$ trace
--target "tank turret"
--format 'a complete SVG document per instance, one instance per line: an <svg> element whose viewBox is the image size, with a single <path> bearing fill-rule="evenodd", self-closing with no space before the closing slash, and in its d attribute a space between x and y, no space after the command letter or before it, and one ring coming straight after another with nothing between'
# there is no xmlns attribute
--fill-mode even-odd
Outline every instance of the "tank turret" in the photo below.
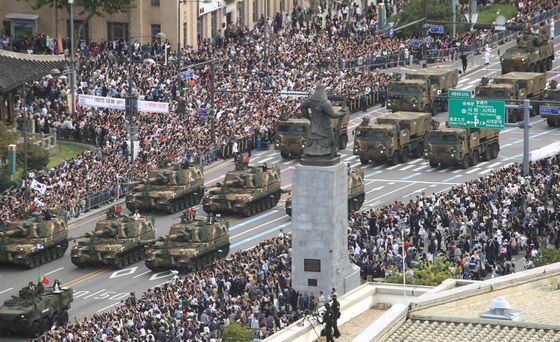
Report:
<svg viewBox="0 0 560 342"><path fill-rule="evenodd" d="M169 213L173 213L198 204L204 195L204 183L203 170L202 166L189 163L187 164L177 165L167 168L154 169L149 172L147 177L142 186L138 186L126 196L126 205L129 210L133 212L136 210L145 211L163 211Z"/></svg>
<svg viewBox="0 0 560 342"><path fill-rule="evenodd" d="M508 49L500 59L503 74L514 71L531 72L543 72L550 71L555 57L553 43L549 40L549 36L547 30L543 28L537 29L527 28L516 37L516 45Z"/></svg>

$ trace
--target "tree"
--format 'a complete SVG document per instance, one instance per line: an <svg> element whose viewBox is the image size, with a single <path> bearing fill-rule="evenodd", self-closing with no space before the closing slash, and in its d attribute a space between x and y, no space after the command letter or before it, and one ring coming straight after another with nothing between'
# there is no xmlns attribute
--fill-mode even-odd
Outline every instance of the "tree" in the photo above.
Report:
<svg viewBox="0 0 560 342"><path fill-rule="evenodd" d="M8 130L4 123L0 122L0 159L5 159L7 154L8 147L11 143L12 144L16 143L17 139L17 135L15 132Z"/></svg>
<svg viewBox="0 0 560 342"><path fill-rule="evenodd" d="M82 16L82 15L86 15L79 26L76 30L79 39L82 35L83 29L92 17L96 16L103 17L107 15L112 15L118 13L125 12L134 7L134 0L75 0L74 4L75 14ZM29 2L33 2L32 8L36 10L46 6L52 7L56 5L58 9L66 9L69 14L70 12L70 5L68 4L68 0L24 0Z"/></svg>
<svg viewBox="0 0 560 342"><path fill-rule="evenodd" d="M223 337L223 342L248 342L252 340L253 336L251 329L248 328L238 323L231 323L224 328Z"/></svg>
<svg viewBox="0 0 560 342"><path fill-rule="evenodd" d="M406 3L406 10L402 11L393 18L397 27L400 27L423 18L424 14L424 7L426 4L426 12L428 20L445 21L452 21L452 9L451 0L409 0ZM424 23L419 23L397 31L401 35L422 35L420 34L425 29L421 28ZM443 24L445 32L451 32L451 24ZM461 25L457 25L457 31L465 28ZM461 16L457 13L457 21L461 21Z"/></svg>
<svg viewBox="0 0 560 342"><path fill-rule="evenodd" d="M538 267L554 263L560 262L560 249L541 248L536 256L534 260L535 266Z"/></svg>
<svg viewBox="0 0 560 342"><path fill-rule="evenodd" d="M46 168L49 160L49 155L47 150L32 143L28 140L27 153L27 157L28 171L34 170L38 170ZM16 162L17 168L22 169L24 168L25 161L24 160L24 154L25 148L23 143L17 145L17 149L18 153L16 158Z"/></svg>
<svg viewBox="0 0 560 342"><path fill-rule="evenodd" d="M407 284L415 285L434 286L438 286L445 280L451 278L456 278L458 272L458 268L444 257L436 257L433 264L426 261L417 267L407 271L406 280ZM391 267L388 272L389 276L386 282L393 283L402 284L402 272L395 267ZM411 271L412 275L408 272Z"/></svg>

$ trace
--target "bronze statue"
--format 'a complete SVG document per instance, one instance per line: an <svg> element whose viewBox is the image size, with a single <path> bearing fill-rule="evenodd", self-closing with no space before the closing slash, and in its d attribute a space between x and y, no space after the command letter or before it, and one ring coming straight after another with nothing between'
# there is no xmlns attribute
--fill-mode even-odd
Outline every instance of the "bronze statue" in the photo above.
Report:
<svg viewBox="0 0 560 342"><path fill-rule="evenodd" d="M338 147L332 125L331 118L337 118L341 117L345 114L341 112L335 112L331 103L327 97L325 85L319 84L313 94L302 103L300 109L304 117L310 120L310 129L309 129L304 150L304 157L303 164L327 165L319 161L320 159L327 160L334 160ZM332 162L327 164L332 166Z"/></svg>

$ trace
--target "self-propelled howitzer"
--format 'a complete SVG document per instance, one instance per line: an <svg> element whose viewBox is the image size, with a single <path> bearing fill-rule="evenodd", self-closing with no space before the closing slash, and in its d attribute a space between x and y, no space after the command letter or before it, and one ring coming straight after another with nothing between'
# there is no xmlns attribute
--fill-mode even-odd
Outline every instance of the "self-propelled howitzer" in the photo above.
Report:
<svg viewBox="0 0 560 342"><path fill-rule="evenodd" d="M120 268L144 259L145 255L145 244L141 241L155 238L155 234L154 221L152 217L144 217L134 218L122 215L118 215L113 218L100 221L96 224L95 230L74 239L87 239L84 241L80 241L71 249L71 260L76 266L80 267L92 265L105 265L116 268Z"/></svg>
<svg viewBox="0 0 560 342"><path fill-rule="evenodd" d="M0 263L9 264L21 265L29 268L33 268L59 258L63 256L68 247L67 235L68 233L66 217L43 217L41 214L30 218L7 223L7 230L0 234Z"/></svg>
<svg viewBox="0 0 560 342"><path fill-rule="evenodd" d="M156 240L148 240L144 242L152 245L147 252L145 263L148 268L155 271L161 270L172 269L183 271L195 271L203 268L211 264L218 258L227 256L229 252L229 225L227 221L212 221L199 219L191 220L184 218L181 223L174 224L170 229L169 234Z"/></svg>

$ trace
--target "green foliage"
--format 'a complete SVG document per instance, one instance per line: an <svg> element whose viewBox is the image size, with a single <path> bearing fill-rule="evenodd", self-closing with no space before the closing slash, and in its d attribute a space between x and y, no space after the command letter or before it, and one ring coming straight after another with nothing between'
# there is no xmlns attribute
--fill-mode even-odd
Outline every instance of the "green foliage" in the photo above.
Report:
<svg viewBox="0 0 560 342"><path fill-rule="evenodd" d="M4 123L0 122L0 158L2 159L6 158L7 153L8 145L13 144L17 141L17 137L16 133L9 131L8 130Z"/></svg>
<svg viewBox="0 0 560 342"><path fill-rule="evenodd" d="M417 267L407 271L406 280L407 284L430 286L438 286L445 280L451 278L455 278L458 272L458 268L444 257L436 257L433 264L428 263L427 261ZM387 282L392 283L402 284L402 272L395 267L391 267L388 271L388 275ZM412 271L412 274L408 271Z"/></svg>
<svg viewBox="0 0 560 342"><path fill-rule="evenodd" d="M16 179L15 174L14 177L14 181L10 181L8 173L6 169L2 168L1 170L0 168L0 193L9 188L13 186L18 186L20 183Z"/></svg>
<svg viewBox="0 0 560 342"><path fill-rule="evenodd" d="M539 250L537 255L534 260L535 266L538 267L554 263L560 262L560 249L555 249L543 248Z"/></svg>
<svg viewBox="0 0 560 342"><path fill-rule="evenodd" d="M43 148L28 142L27 152L28 158L27 157L28 169L29 171L34 170L38 170L46 168L48 164L49 160L49 156L47 151ZM24 160L24 144L17 144L17 152L16 162L17 168L22 169L24 168L25 161Z"/></svg>
<svg viewBox="0 0 560 342"><path fill-rule="evenodd" d="M406 2L406 10L402 11L395 17L388 21L395 21L397 27L422 19L424 14L424 0L410 0ZM426 11L428 20L447 21L452 21L452 11L451 0L426 0L427 9ZM410 26L398 31L399 35L415 35L422 36L423 28L422 29L423 22L415 25ZM445 32L451 32L451 24L446 24L444 25ZM457 31L461 30L461 25L457 25ZM461 17L457 14L457 22Z"/></svg>
<svg viewBox="0 0 560 342"><path fill-rule="evenodd" d="M477 23L482 24L491 24L495 22L497 16L497 12L502 15L508 20L515 16L517 14L517 10L514 5L506 4L495 4L488 6L480 6L478 14Z"/></svg>
<svg viewBox="0 0 560 342"><path fill-rule="evenodd" d="M231 323L224 328L223 337L223 342L248 342L252 340L252 330L237 323Z"/></svg>
<svg viewBox="0 0 560 342"><path fill-rule="evenodd" d="M49 162L46 168L50 168L59 164L66 159L70 159L74 158L83 153L84 149L80 147L75 146L66 144L58 144L57 148L58 152L51 156L50 155Z"/></svg>

